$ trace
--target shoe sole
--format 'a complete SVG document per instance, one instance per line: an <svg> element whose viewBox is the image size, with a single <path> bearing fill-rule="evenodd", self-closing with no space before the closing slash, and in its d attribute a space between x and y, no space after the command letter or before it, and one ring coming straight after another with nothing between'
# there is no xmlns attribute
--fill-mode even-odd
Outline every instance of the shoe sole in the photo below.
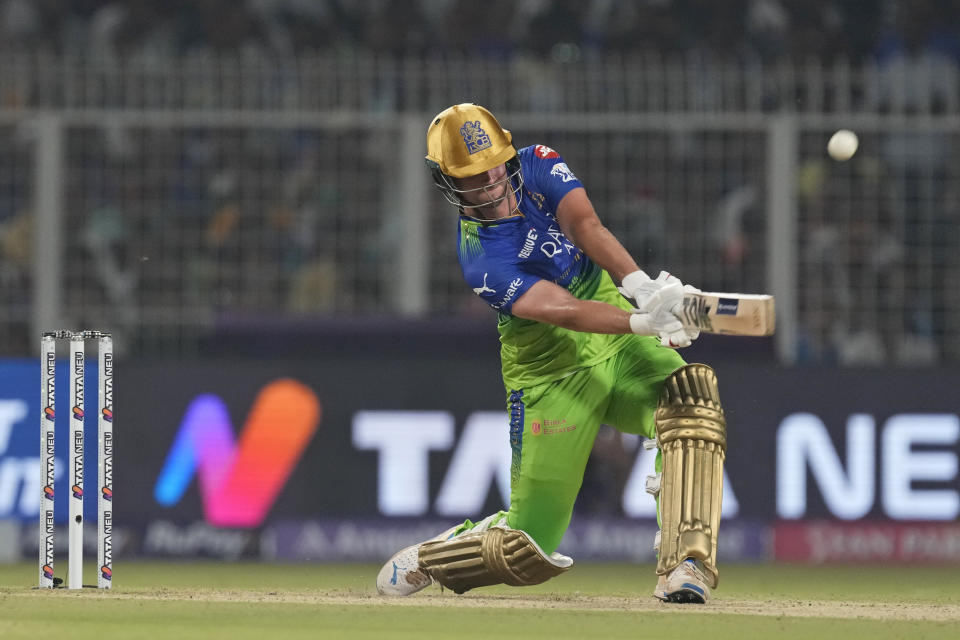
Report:
<svg viewBox="0 0 960 640"><path fill-rule="evenodd" d="M705 598L700 594L691 590L681 590L665 595L661 600L668 603L679 604L705 604Z"/></svg>

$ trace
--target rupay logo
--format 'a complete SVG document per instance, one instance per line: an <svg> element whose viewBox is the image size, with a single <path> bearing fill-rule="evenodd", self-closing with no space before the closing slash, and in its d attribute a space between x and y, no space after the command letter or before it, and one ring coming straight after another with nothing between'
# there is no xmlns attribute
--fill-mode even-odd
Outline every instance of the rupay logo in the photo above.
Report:
<svg viewBox="0 0 960 640"><path fill-rule="evenodd" d="M246 528L260 526L316 429L321 415L320 403L315 394L300 382L282 378L264 387L255 400L239 439L235 442L226 405L220 397L210 394L198 395L188 406L177 435L155 486L154 497L161 505L172 506L178 503L197 471L206 521L213 526Z"/></svg>

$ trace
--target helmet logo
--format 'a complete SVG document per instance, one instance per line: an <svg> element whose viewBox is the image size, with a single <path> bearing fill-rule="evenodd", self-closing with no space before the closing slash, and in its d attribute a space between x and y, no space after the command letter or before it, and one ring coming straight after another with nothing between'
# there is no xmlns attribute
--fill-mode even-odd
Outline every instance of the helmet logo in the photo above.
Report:
<svg viewBox="0 0 960 640"><path fill-rule="evenodd" d="M473 154L491 147L492 143L489 136L481 126L480 120L475 121L467 121L459 130L460 133L466 145L469 154Z"/></svg>

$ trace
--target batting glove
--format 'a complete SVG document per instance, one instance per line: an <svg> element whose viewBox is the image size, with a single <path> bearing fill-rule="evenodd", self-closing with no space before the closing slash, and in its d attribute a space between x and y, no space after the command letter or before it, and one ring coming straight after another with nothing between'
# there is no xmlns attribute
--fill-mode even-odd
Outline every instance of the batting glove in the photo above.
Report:
<svg viewBox="0 0 960 640"><path fill-rule="evenodd" d="M674 313L661 309L652 313L643 313L636 309L630 318L630 326L633 333L640 335L646 335L657 336L660 340L662 346L673 348L682 348L690 345L692 340L687 330Z"/></svg>
<svg viewBox="0 0 960 640"><path fill-rule="evenodd" d="M639 270L629 274L623 278L620 290L626 296L634 299L637 307L642 312L650 313L660 307L670 310L682 304L683 294L683 284L679 279L662 270L656 279L650 279L645 272Z"/></svg>
<svg viewBox="0 0 960 640"><path fill-rule="evenodd" d="M679 279L662 270L655 281L651 279L642 271L636 271L625 277L622 282L621 293L635 299L638 309L636 314L631 317L631 329L636 333L643 335L655 335L659 337L663 346L677 348L689 346L701 333L697 327L686 327L681 322L684 292L700 291L691 285L683 285Z"/></svg>

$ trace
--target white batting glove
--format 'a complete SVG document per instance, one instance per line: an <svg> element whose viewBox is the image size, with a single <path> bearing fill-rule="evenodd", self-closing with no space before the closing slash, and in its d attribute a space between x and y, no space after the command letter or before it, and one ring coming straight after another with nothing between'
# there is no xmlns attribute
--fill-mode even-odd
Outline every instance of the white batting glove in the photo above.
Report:
<svg viewBox="0 0 960 640"><path fill-rule="evenodd" d="M635 299L638 307L638 313L631 317L631 327L634 332L643 335L655 335L659 337L663 346L677 348L689 346L700 334L698 327L685 327L681 322L684 292L700 290L689 285L684 286L679 279L664 271L660 272L656 280L651 280L642 270L629 274L623 279L621 292Z"/></svg>
<svg viewBox="0 0 960 640"><path fill-rule="evenodd" d="M690 345L693 338L688 334L688 330L673 313L665 310L660 309L652 313L643 313L637 310L630 316L630 326L633 333L640 335L658 336L662 346L674 348L682 348Z"/></svg>
<svg viewBox="0 0 960 640"><path fill-rule="evenodd" d="M655 280L650 279L645 272L639 270L629 274L623 278L620 289L621 293L635 300L637 308L642 312L651 313L659 306L669 310L682 303L683 295L683 284L679 279L662 270Z"/></svg>

